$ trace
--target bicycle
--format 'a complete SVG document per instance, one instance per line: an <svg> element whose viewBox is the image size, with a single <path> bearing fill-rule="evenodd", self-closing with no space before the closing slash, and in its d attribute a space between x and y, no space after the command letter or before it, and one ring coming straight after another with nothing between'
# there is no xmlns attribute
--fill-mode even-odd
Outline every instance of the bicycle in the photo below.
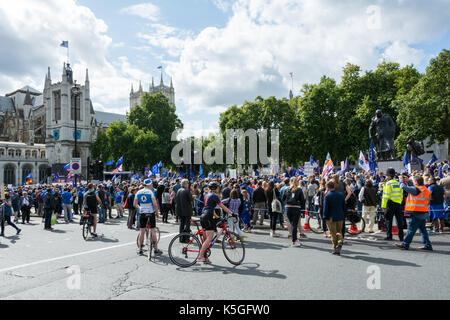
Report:
<svg viewBox="0 0 450 320"><path fill-rule="evenodd" d="M201 248L204 242L204 236L205 230L201 229L194 234L183 233L176 236L172 239L169 245L169 257L174 264L180 267L186 268L195 264L199 257ZM205 254L208 258L211 253L211 249L218 239L223 235L222 244L222 250L226 259L233 265L241 265L245 258L245 248L244 244L236 233L228 231L225 219L220 219L216 225L221 229L215 236L211 242ZM189 239L183 243L181 239Z"/></svg>
<svg viewBox="0 0 450 320"><path fill-rule="evenodd" d="M90 212L87 211L82 217L83 221L82 228L82 235L85 241L87 241L89 235L93 236L92 235L92 228L94 224L93 217Z"/></svg>
<svg viewBox="0 0 450 320"><path fill-rule="evenodd" d="M314 233L315 233L319 234L324 232L323 227L323 219L320 215L319 212L313 211L308 211L308 215L305 223L306 223L310 230Z"/></svg>
<svg viewBox="0 0 450 320"><path fill-rule="evenodd" d="M148 223L146 227L145 234L145 238L143 242L143 248L142 246L143 251L148 250L147 255L149 261L151 261L152 256L154 247L154 244L152 240L151 242L151 237L149 237L150 231L150 224ZM155 230L157 238L157 243L159 243L160 239L160 231L158 227L155 227ZM139 247L139 243L140 231L137 236L136 242L138 249Z"/></svg>

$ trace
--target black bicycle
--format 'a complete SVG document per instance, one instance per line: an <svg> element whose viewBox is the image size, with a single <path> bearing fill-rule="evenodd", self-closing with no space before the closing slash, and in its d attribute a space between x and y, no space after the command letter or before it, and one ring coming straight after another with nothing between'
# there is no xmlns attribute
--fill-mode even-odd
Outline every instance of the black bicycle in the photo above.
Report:
<svg viewBox="0 0 450 320"><path fill-rule="evenodd" d="M365 230L365 220L360 216L356 210L350 210L345 213L345 232L351 235L357 235L361 233Z"/></svg>
<svg viewBox="0 0 450 320"><path fill-rule="evenodd" d="M88 239L89 235L93 236L92 235L92 230L94 223L93 219L95 218L89 213L91 212L86 212L82 217L83 221L82 226L82 235L85 241Z"/></svg>

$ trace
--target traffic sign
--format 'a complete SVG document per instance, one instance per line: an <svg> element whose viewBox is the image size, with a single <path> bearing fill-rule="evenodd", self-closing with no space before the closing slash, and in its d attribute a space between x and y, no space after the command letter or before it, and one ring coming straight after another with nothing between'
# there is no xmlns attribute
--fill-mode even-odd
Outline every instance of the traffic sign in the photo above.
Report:
<svg viewBox="0 0 450 320"><path fill-rule="evenodd" d="M81 174L81 159L77 158L73 158L75 159L71 159L70 168L70 173L75 174Z"/></svg>

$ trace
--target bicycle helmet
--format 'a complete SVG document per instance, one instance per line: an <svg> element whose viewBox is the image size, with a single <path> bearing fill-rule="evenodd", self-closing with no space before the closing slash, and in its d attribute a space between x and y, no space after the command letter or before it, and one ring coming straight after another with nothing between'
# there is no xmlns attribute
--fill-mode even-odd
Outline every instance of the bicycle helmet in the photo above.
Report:
<svg viewBox="0 0 450 320"><path fill-rule="evenodd" d="M211 191L216 190L219 188L219 184L216 182L210 182L208 186Z"/></svg>

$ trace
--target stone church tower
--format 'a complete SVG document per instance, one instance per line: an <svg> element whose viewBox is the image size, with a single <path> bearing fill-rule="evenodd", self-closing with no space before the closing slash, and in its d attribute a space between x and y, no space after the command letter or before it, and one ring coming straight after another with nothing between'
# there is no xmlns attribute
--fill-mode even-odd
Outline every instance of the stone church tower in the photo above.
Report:
<svg viewBox="0 0 450 320"><path fill-rule="evenodd" d="M130 109L141 103L141 99L144 93L148 93L152 94L160 92L166 96L169 100L169 105L175 106L175 91L173 85L172 78L170 82L170 86L165 86L164 84L162 74L161 79L159 86L155 86L153 78L152 79L152 83L149 88L148 92L143 91L142 84L139 85L139 90L135 92L132 85L130 95Z"/></svg>
<svg viewBox="0 0 450 320"><path fill-rule="evenodd" d="M64 64L61 82L52 83L50 72L50 67L45 79L44 95L44 103L46 114L46 152L49 163L58 166L68 164L72 158L81 158L82 162L82 175L87 176L89 152L89 146L95 134L91 129L96 126L95 119L95 114L90 97L90 85L88 71L86 69L86 77L84 85L78 85L73 80L73 73L69 64ZM74 95L72 90L76 85L81 92L78 96ZM75 134L77 134L77 148L78 154L74 152L74 146ZM75 113L77 117L77 132L75 132Z"/></svg>

